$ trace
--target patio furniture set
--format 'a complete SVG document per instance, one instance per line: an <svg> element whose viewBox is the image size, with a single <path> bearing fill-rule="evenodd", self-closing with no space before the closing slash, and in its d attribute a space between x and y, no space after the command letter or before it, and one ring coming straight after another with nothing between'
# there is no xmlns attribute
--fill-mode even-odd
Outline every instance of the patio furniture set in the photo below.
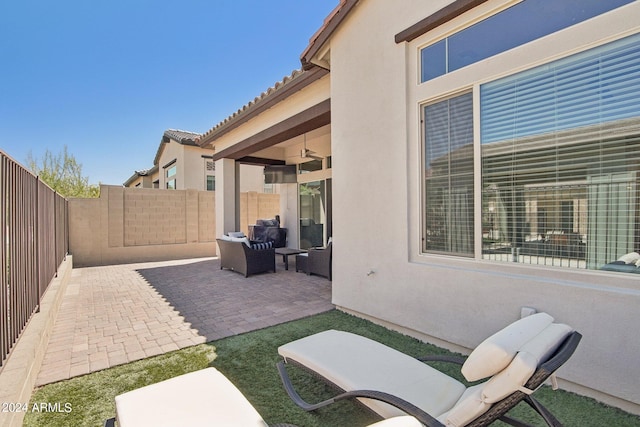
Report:
<svg viewBox="0 0 640 427"><path fill-rule="evenodd" d="M269 236L277 236L281 239L283 229L286 237L286 229L278 228L271 227L271 231L260 234L261 240L252 240L241 232L230 232L216 240L220 249L220 268L235 271L247 277L254 274L268 272L276 272L275 256L280 255L283 259L285 270L289 270L289 256L296 256L296 272L302 271L308 275L315 274L332 280L332 246L331 239L325 248L312 248L308 250L303 250L286 247L286 238L284 243ZM258 235L255 231L257 225L253 229L254 237Z"/></svg>
<svg viewBox="0 0 640 427"><path fill-rule="evenodd" d="M499 420L515 426L528 426L506 414L519 403L526 402L550 427L563 425L531 395L549 378L555 386L554 373L572 356L580 341L582 335L565 324L557 323L547 313L537 313L514 322L485 340L466 358L431 357L416 359L375 341L347 332L328 330L283 345L277 350L284 361L278 363L278 369L285 389L293 401L304 410L313 411L341 400L354 399L384 419L375 427L412 426L485 426ZM116 417L105 422L105 427L114 425L117 418L119 427L180 425L187 426L223 425L266 426L266 422L234 385L215 368L207 368L116 396ZM288 374L286 364L304 368L341 391L337 396L316 404L307 403L298 394ZM422 362L428 361L453 362L461 365L461 372L468 382L487 380L469 387Z"/></svg>

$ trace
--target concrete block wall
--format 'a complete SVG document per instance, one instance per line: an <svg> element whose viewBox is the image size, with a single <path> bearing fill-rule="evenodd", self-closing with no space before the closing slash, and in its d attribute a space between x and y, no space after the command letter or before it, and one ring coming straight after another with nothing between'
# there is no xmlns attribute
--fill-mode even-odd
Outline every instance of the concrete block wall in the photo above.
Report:
<svg viewBox="0 0 640 427"><path fill-rule="evenodd" d="M240 194L240 230L248 235L248 226L255 224L257 219L271 219L280 214L280 194L274 194L260 193L249 191Z"/></svg>
<svg viewBox="0 0 640 427"><path fill-rule="evenodd" d="M212 256L216 256L215 231L215 192L191 190L173 190L119 187L102 185L99 199L70 199L69 204L69 227L70 251L74 256L74 264L79 267ZM272 218L280 212L279 195L249 192L240 194L241 230L248 234L248 226L261 218Z"/></svg>
<svg viewBox="0 0 640 427"><path fill-rule="evenodd" d="M194 190L167 190L159 189L127 188L115 186L101 186L100 198L96 199L70 199L69 204L69 227L70 251L74 256L74 263L77 267L188 258L216 256L215 233L215 206L214 193Z"/></svg>
<svg viewBox="0 0 640 427"><path fill-rule="evenodd" d="M139 246L165 244L180 244L187 243L187 213L196 218L198 214L197 197L196 190L176 191L149 189L135 189L135 191L125 191L122 198L124 227L124 246ZM188 197L188 192L192 194ZM196 197L194 206L194 197Z"/></svg>

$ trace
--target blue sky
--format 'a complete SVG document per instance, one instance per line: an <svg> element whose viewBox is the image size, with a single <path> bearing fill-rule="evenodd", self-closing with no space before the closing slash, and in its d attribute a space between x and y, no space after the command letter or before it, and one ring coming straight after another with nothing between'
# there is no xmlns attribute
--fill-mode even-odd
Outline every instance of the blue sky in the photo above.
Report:
<svg viewBox="0 0 640 427"><path fill-rule="evenodd" d="M203 133L300 66L299 56L338 0L91 0L15 0L0 3L0 97L0 148L23 165L29 152L39 159L47 149L58 154L65 145L83 166L83 173L94 183L120 185L137 170L151 167L164 130L171 128Z"/></svg>

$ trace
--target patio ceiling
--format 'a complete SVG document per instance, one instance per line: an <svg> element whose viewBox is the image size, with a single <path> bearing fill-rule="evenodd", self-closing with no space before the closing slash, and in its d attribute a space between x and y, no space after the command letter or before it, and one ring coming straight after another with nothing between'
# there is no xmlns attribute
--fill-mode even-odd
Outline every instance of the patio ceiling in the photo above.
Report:
<svg viewBox="0 0 640 427"><path fill-rule="evenodd" d="M262 164L275 164L271 160L253 157L252 155L262 150L276 145L331 123L331 111L330 98L293 116L235 144L214 154L213 161L225 158L232 159L245 163Z"/></svg>

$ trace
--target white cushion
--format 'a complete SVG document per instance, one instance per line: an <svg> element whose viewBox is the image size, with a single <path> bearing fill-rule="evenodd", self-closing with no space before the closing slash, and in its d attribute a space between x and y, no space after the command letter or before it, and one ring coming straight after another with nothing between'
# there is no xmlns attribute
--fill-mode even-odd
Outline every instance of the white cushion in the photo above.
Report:
<svg viewBox="0 0 640 427"><path fill-rule="evenodd" d="M632 252L621 256L618 260L618 261L622 261L626 263L627 264L634 264L640 261L640 254L637 252Z"/></svg>
<svg viewBox="0 0 640 427"><path fill-rule="evenodd" d="M491 404L499 401L516 391L528 381L535 371L538 365L538 361L532 354L525 352L519 352L512 361L509 366L486 382L482 390L482 400Z"/></svg>
<svg viewBox="0 0 640 427"><path fill-rule="evenodd" d="M237 238L241 238L245 237L245 236L244 232L240 231L235 231L237 232L229 232L227 233L229 237Z"/></svg>
<svg viewBox="0 0 640 427"><path fill-rule="evenodd" d="M465 390L465 386L456 380L405 354L368 338L342 331L328 330L281 346L278 350L279 354L287 360L291 359L314 371L346 391L361 390L378 390L397 396L419 407L435 417L449 410ZM361 399L364 404L383 417L388 418L405 414L396 408L378 401L367 399Z"/></svg>
<svg viewBox="0 0 640 427"><path fill-rule="evenodd" d="M485 412L490 408L491 404L483 402L481 393L483 384L479 384L468 388L460 398L451 411L443 414L436 419L447 426L456 427L464 426Z"/></svg>
<svg viewBox="0 0 640 427"><path fill-rule="evenodd" d="M220 235L220 240L229 241L231 241L231 237L230 237L226 235L222 235L221 237Z"/></svg>
<svg viewBox="0 0 640 427"><path fill-rule="evenodd" d="M412 416L404 415L406 416L401 416L389 418L379 422L369 425L369 427L424 427L417 419Z"/></svg>
<svg viewBox="0 0 640 427"><path fill-rule="evenodd" d="M549 358L553 354L568 335L573 332L573 328L565 324L553 323L546 328L538 335L524 345L520 350L522 352L527 352L535 357L538 365Z"/></svg>
<svg viewBox="0 0 640 427"><path fill-rule="evenodd" d="M247 237L230 237L230 241L235 242L240 242L244 243L247 247L251 247L250 243Z"/></svg>
<svg viewBox="0 0 640 427"><path fill-rule="evenodd" d="M553 322L553 318L545 313L538 313L518 320L483 341L469 356L462 367L461 372L468 381L476 381L493 375L504 369L512 360L521 346L537 335L545 328Z"/></svg>
<svg viewBox="0 0 640 427"><path fill-rule="evenodd" d="M207 368L202 370L183 375L119 395L115 398L118 426L123 427L161 427L188 426L192 427L217 426L267 426L264 420L242 394L227 378L214 368Z"/></svg>
<svg viewBox="0 0 640 427"><path fill-rule="evenodd" d="M484 413L495 403L503 399L516 391L526 383L533 374L538 366L544 361L557 349L564 339L573 329L563 324L551 324L529 341L524 344L506 368L494 376L487 382L468 388L450 412L442 416L438 419L447 426L464 426Z"/></svg>

